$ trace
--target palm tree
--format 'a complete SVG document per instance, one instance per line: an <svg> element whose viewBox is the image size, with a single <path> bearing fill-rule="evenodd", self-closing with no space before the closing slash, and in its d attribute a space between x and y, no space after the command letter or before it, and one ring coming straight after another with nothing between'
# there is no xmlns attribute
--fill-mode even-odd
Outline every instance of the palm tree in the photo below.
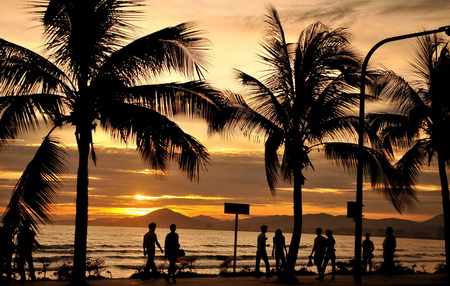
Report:
<svg viewBox="0 0 450 286"><path fill-rule="evenodd" d="M429 35L418 38L411 67L413 74L417 79L410 83L389 70L378 82L378 93L385 96L393 110L386 113L374 114L369 116L373 128L378 131L383 141L383 146L392 153L399 148L401 152L406 151L396 164L399 175L402 180L400 187L404 184L414 185L424 165L430 165L436 158L440 179L444 219L446 263L447 273L450 266L450 207L449 190L447 174L447 168L450 161L450 152L448 148L448 126L450 126L450 89L447 82L450 77L450 49L447 42L435 35Z"/></svg>
<svg viewBox="0 0 450 286"><path fill-rule="evenodd" d="M90 155L95 164L96 156L92 134L98 126L109 132L111 136L125 143L134 140L138 151L151 168L167 171L170 162L175 162L191 180L198 180L199 172L205 168L209 161L205 147L194 138L183 132L175 122L171 121L168 117L179 114L195 117L210 118L215 108L213 101L216 93L204 82L202 74L208 66L205 56L209 43L193 23L184 23L155 32L131 41L135 26L128 23L139 15L138 8L143 4L138 0L36 0L33 7L43 23L46 39L45 50L51 55L48 59L28 49L0 38L0 91L2 96L0 102L0 147L20 135L45 123L53 129L62 126L74 126L79 156L77 179L76 219L73 279L81 284L85 279L85 270L88 214L88 163ZM175 72L188 76L197 76L199 79L183 83L155 83L158 75ZM55 185L43 189L44 201L48 202ZM46 170L52 173L61 169L57 167ZM55 144L43 144L48 147Z"/></svg>
<svg viewBox="0 0 450 286"><path fill-rule="evenodd" d="M266 17L267 31L262 46L265 52L259 56L262 62L268 66L261 81L241 71L237 71L238 77L242 84L248 88L248 94L246 100L242 95L228 93L228 108L223 109L211 128L216 130L233 132L237 129L247 135L261 135L265 137L265 169L269 188L273 194L280 179L293 185L294 226L288 254L284 278L288 283L294 280L294 271L301 239L302 219L302 188L306 180L304 173L305 169L314 167L308 154L313 150L323 150L327 158L334 160L350 171L355 171L357 159L356 130L358 121L353 111L358 101L357 87L360 59L350 48L346 29L331 29L319 22L313 24L304 29L296 43L287 43L278 13L274 7L270 6ZM365 175L371 175L373 184L388 180L383 170L387 161L384 153L370 148L364 148L364 167ZM351 138L355 141L347 144L345 140Z"/></svg>

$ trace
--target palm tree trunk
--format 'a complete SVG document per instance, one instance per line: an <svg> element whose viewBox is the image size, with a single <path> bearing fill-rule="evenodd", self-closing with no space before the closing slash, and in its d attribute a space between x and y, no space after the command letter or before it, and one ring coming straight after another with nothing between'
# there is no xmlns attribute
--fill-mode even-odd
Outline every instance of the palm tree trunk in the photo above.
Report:
<svg viewBox="0 0 450 286"><path fill-rule="evenodd" d="M282 282L290 283L295 282L295 267L296 263L301 239L302 227L302 185L304 181L303 176L299 169L294 172L293 200L294 218L294 226L291 240L287 257L287 261L285 270L282 278Z"/></svg>
<svg viewBox="0 0 450 286"><path fill-rule="evenodd" d="M88 217L88 186L89 182L88 177L88 165L90 142L90 135L89 131L82 132L77 132L77 141L79 153L79 163L77 181L76 215L75 228L74 256L73 271L73 280L77 285L81 285L85 283L87 241Z"/></svg>
<svg viewBox="0 0 450 286"><path fill-rule="evenodd" d="M446 164L445 160L442 155L438 155L438 163L439 173L441 185L442 201L443 209L444 225L445 245L446 267L447 273L450 277L450 201L448 181L446 171Z"/></svg>

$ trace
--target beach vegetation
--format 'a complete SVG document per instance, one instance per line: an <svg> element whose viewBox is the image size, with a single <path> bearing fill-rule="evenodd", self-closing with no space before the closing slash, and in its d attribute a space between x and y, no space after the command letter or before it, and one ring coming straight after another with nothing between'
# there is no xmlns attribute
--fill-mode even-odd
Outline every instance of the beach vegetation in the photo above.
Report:
<svg viewBox="0 0 450 286"><path fill-rule="evenodd" d="M24 134L46 125L50 130L38 151L49 155L49 161L38 161L28 166L16 187L21 193L34 194L26 203L20 205L20 218L32 221L33 227L37 228L37 221L47 222L54 193L58 190L64 170L62 166L64 156L61 141L52 135L54 130L65 128L73 129L78 153L74 257L72 278L81 284L85 279L89 192L89 162L96 163L98 159L92 134L98 129L102 129L118 142L135 145L137 151L149 167L163 172L168 170L170 163L174 163L192 180L198 180L200 172L209 165L208 152L200 142L185 132L170 118L175 115L182 115L210 119L216 107L213 103L216 92L202 79L208 65L205 55L210 44L193 22L187 22L149 34L134 40L137 28L131 21L140 18L143 1L137 0L30 0L31 11L38 17L43 26L45 41L43 55L4 39L0 39L0 148ZM173 73L186 77L189 81L162 83L157 80L160 76ZM62 278L70 277L68 271L58 274Z"/></svg>

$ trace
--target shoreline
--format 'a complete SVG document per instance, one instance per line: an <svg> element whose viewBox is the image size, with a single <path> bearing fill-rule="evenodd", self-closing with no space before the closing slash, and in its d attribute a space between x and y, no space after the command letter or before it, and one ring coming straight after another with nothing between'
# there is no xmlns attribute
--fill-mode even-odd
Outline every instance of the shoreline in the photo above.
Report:
<svg viewBox="0 0 450 286"><path fill-rule="evenodd" d="M330 281L330 275L327 275L323 281L316 280L317 275L295 276L300 280L300 284L313 285L328 285L333 286L356 285L378 285L382 286L387 285L391 286L430 285L449 285L450 282L446 274L439 274L420 273L416 274L402 274L390 276L376 274L362 275L362 283L355 283L353 275L336 275L336 281ZM263 277L258 278L251 276L239 276L225 277L217 276L215 277L204 277L182 278L177 278L177 283L174 285L193 286L205 286L209 285L220 286L230 285L237 286L275 285L279 285L276 277L269 278ZM86 285L97 286L133 286L156 285L166 285L163 278L144 280L138 279L110 279L88 280ZM67 286L71 285L71 281L56 281L58 280L45 281L37 280L39 281L14 282L6 283L1 285L49 286Z"/></svg>

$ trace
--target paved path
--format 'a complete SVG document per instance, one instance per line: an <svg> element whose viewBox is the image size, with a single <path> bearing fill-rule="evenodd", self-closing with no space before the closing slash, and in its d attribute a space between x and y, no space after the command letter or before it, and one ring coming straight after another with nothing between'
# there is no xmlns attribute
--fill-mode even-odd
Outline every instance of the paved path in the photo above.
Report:
<svg viewBox="0 0 450 286"><path fill-rule="evenodd" d="M298 276L302 285L339 286L355 285L374 286L383 286L387 285L392 286L413 285L450 285L450 281L445 279L446 275L432 274L409 274L405 275L388 276L376 275L363 276L361 284L353 282L353 276L349 275L337 275L335 281L330 281L329 277L322 281L315 280L315 276ZM264 285L268 286L279 285L276 278L267 278L263 277L259 278L251 277L206 277L204 278L179 278L174 286L223 286L227 285L236 286L260 286ZM104 279L102 280L92 280L87 283L91 286L137 286L166 285L164 279L152 280L126 279ZM14 282L1 285L40 286L67 286L71 283L62 281L36 281L34 282L28 281L26 282Z"/></svg>

